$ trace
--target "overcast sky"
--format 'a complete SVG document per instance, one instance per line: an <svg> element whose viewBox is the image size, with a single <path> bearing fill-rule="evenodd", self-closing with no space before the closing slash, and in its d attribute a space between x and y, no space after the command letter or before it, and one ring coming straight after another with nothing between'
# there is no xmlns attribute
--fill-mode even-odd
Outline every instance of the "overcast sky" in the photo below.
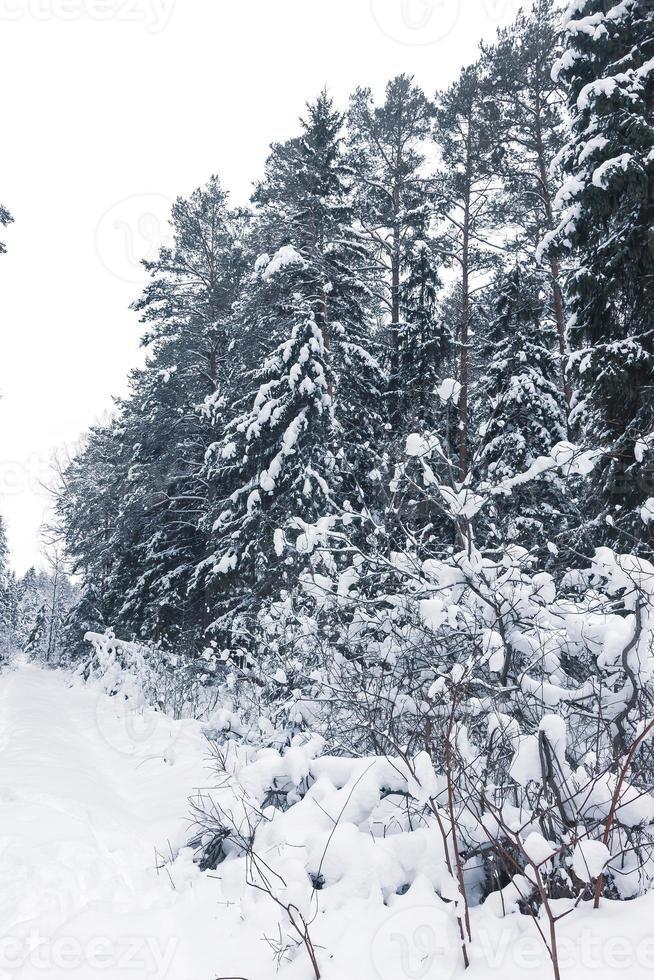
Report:
<svg viewBox="0 0 654 980"><path fill-rule="evenodd" d="M513 19L519 0L0 0L2 118L0 122L0 201L12 211L16 222L2 235L10 251L0 258L0 510L7 522L14 566L20 572L39 560L39 530L49 501L39 485L48 478L48 464L57 448L74 445L83 431L111 408L112 395L124 393L127 371L140 361L138 318L128 308L143 280L137 260L152 253L165 230L165 215L173 197L186 194L217 172L237 203L247 201L252 181L260 174L270 142L293 136L302 107L326 82L341 107L355 85L369 85L379 94L389 77L407 71L430 93L454 79L460 66L473 60L479 39L491 39L499 25Z"/></svg>

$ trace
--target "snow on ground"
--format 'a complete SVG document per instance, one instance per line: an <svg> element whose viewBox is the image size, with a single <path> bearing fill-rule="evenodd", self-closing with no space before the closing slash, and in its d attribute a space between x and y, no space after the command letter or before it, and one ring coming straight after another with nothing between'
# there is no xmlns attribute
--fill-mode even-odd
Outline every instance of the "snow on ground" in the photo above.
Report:
<svg viewBox="0 0 654 980"><path fill-rule="evenodd" d="M157 851L164 855L186 841L186 796L209 779L204 764L206 747L196 722L171 722L153 712L129 717L117 701L92 688L71 688L68 676L25 665L0 676L0 978L46 978L50 980L130 977L177 980L214 977L219 959L208 940L219 914L231 922L236 918L218 907L209 879L175 890L175 877L190 876L182 860L170 871L157 871Z"/></svg>
<svg viewBox="0 0 654 980"><path fill-rule="evenodd" d="M0 675L0 980L82 980L132 978L139 980L215 980L220 977L268 980L277 974L273 948L278 910L266 895L234 902L223 864L216 872L199 873L185 844L189 833L187 797L213 782L200 725L192 721L175 722L153 712L137 713L93 686L83 687L64 674L21 663ZM449 980L463 976L450 904L436 897L426 878L418 876L408 893L383 904L375 880L346 848L340 857L357 869L357 892L318 893L318 911L311 926L323 980ZM628 903L606 903L599 913L585 906L563 920L558 928L563 980L646 979L654 968L654 895ZM553 974L531 919L515 914L503 918L500 896L492 896L483 908L473 909L470 980L498 976L505 980L544 980ZM310 980L315 975L302 948L280 973L293 980Z"/></svg>

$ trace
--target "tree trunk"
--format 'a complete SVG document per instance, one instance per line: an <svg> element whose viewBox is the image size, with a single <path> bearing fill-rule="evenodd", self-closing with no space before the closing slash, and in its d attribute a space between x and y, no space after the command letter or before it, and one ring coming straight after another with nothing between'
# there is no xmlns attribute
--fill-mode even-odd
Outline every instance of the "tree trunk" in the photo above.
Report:
<svg viewBox="0 0 654 980"><path fill-rule="evenodd" d="M398 382L399 370L399 335L400 313L400 273L401 231L399 219L400 203L400 186L396 184L393 189L393 213L394 217L393 232L393 239L391 259L391 377L393 408L397 407L397 394L396 386Z"/></svg>
<svg viewBox="0 0 654 980"><path fill-rule="evenodd" d="M459 398L459 419L458 438L459 460L459 482L464 482L468 473L468 407L469 385L469 336L470 314L469 251L470 227L470 184L469 175L470 161L468 156L467 167L468 171L464 204L462 251L462 288L460 348L459 380L461 387Z"/></svg>
<svg viewBox="0 0 654 980"><path fill-rule="evenodd" d="M554 313L557 332L560 358L561 383L566 405L566 416L570 409L572 396L572 390L565 372L567 349L565 330L565 318L559 266L555 257L551 257L550 261L554 306ZM542 102L539 89L536 93L536 140L539 174L544 211L548 230L552 230L554 226L553 211L544 150L540 117Z"/></svg>

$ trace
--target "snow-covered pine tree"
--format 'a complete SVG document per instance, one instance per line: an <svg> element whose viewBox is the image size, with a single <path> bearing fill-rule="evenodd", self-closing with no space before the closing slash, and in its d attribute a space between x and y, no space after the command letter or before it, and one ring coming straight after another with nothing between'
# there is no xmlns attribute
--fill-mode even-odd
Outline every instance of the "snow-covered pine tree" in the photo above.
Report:
<svg viewBox="0 0 654 980"><path fill-rule="evenodd" d="M94 581L90 580L84 583L81 592L76 601L67 613L61 625L60 645L64 658L74 663L88 656L88 644L84 638L87 632L103 633L107 628L111 628L111 624L104 619L104 608L106 604L98 593L98 587Z"/></svg>
<svg viewBox="0 0 654 980"><path fill-rule="evenodd" d="M294 573L282 556L282 536L296 518L314 521L327 511L329 493L338 470L331 448L333 444L332 381L324 335L317 322L312 302L296 292L296 270L304 261L292 245L285 245L257 273L261 283L251 285L268 314L275 309L279 318L275 333L286 332L289 336L276 347L249 379L257 394L244 397L242 410L208 454L208 479L224 492L215 502L213 554L200 565L199 574L214 594L216 617L211 632L235 652L249 645L249 632L262 601L295 583Z"/></svg>
<svg viewBox="0 0 654 980"><path fill-rule="evenodd" d="M228 196L215 174L204 186L196 189L188 199L179 197L172 207L170 220L172 243L162 247L156 259L143 263L151 278L141 297L132 306L142 314L141 321L147 328L141 342L146 346L159 344L193 350L197 359L194 379L201 395L203 388L213 392L217 384L234 378L237 370L230 355L233 339L230 315L244 270L242 239L247 225L247 213L229 208Z"/></svg>
<svg viewBox="0 0 654 980"><path fill-rule="evenodd" d="M478 445L474 459L475 476L492 487L527 471L539 456L547 456L553 445L565 438L565 414L558 381L558 360L555 353L556 330L540 271L516 264L512 271L497 276L492 293L493 310L479 350L480 375L475 386L473 416L478 429ZM549 470L538 479L514 486L509 492L494 495L490 506L482 512L479 528L489 546L518 541L524 548L544 550L548 539L565 531L563 515L565 495L559 475Z"/></svg>
<svg viewBox="0 0 654 980"><path fill-rule="evenodd" d="M125 449L117 426L115 422L91 429L80 452L63 467L55 499L55 532L70 561L72 573L80 580L80 603L91 593L94 598L94 615L89 617L87 609L78 621L87 630L115 624L122 601L121 588L125 585L115 574L116 564L126 567L130 543L122 541L116 534L116 526L124 497L126 476ZM65 630L65 647L69 654L84 652L83 633L72 628ZM78 606L74 606L68 615L69 624L76 623ZM132 565L134 576L140 572Z"/></svg>
<svg viewBox="0 0 654 980"><path fill-rule="evenodd" d="M12 216L6 207L0 205L0 226L5 227L9 224L14 220ZM4 242L0 241L0 254L6 253L6 247Z"/></svg>
<svg viewBox="0 0 654 980"><path fill-rule="evenodd" d="M20 618L20 601L21 593L20 582L15 573L9 566L9 550L5 524L3 519L0 515L0 654L5 656L18 648L20 640L19 630Z"/></svg>
<svg viewBox="0 0 654 980"><path fill-rule="evenodd" d="M439 286L439 256L435 251L430 225L433 214L433 181L426 167L426 147L431 134L433 107L421 89L406 75L399 75L387 84L383 103L376 106L370 89L357 89L352 97L349 112L349 161L355 175L356 214L370 253L370 289L377 297L387 338L388 406L391 429L400 441L407 431L424 421L431 425L430 408L434 404L433 390L440 373L445 331L437 312L435 293Z"/></svg>
<svg viewBox="0 0 654 980"><path fill-rule="evenodd" d="M425 234L423 238L416 235L405 255L400 299L401 327L398 336L398 372L397 397L404 429L432 429L439 423L441 405L435 393L446 372L445 366L452 351L450 326L445 321L439 299L441 284L439 269L441 262L440 253L432 236Z"/></svg>
<svg viewBox="0 0 654 980"><path fill-rule="evenodd" d="M457 379L460 385L458 401L458 457L460 482L464 481L469 471L469 399L472 338L478 321L478 307L475 301L480 285L487 280L489 272L498 264L500 250L496 242L492 242L495 196L498 181L492 163L492 125L488 111L490 100L480 64L475 64L464 69L455 83L444 92L437 95L434 134L442 160L438 183L438 190L442 223L439 230L441 253L457 271L457 285L451 295L450 310L455 314L453 326L458 355ZM458 300L458 309L452 310L452 300Z"/></svg>
<svg viewBox="0 0 654 980"><path fill-rule="evenodd" d="M574 0L565 21L565 48L554 72L566 84L571 130L560 159L567 178L557 196L563 209L559 225L547 242L557 255L572 255L576 266L568 281L569 336L572 349L571 370L577 391L571 419L584 442L607 452L589 480L587 546L614 539L624 548L631 536L637 546L646 548L640 511L644 501L652 495L654 440L654 30L654 7L649 0Z"/></svg>
<svg viewBox="0 0 654 980"><path fill-rule="evenodd" d="M173 647L180 653L197 653L207 621L204 595L188 591L194 569L207 552L205 521L208 498L202 472L205 454L214 437L214 425L203 405L209 399L215 407L216 394L236 387L239 362L233 351L232 312L244 267L241 247L242 217L228 208L227 197L216 176L186 199L177 199L171 213L173 244L162 248L157 259L145 264L152 278L136 306L147 329L144 339L150 354L145 367L132 373L130 397L121 403L118 430L125 457L126 480L114 536L120 547L112 572L112 589L123 597L117 620L126 633Z"/></svg>
<svg viewBox="0 0 654 980"><path fill-rule="evenodd" d="M19 637L20 585L14 570L8 569L0 582L0 652L7 654L12 652L18 647Z"/></svg>
<svg viewBox="0 0 654 980"><path fill-rule="evenodd" d="M49 630L48 623L48 613L46 605L42 604L38 609L33 626L28 635L24 649L26 653L33 657L41 657L45 658L47 654Z"/></svg>
<svg viewBox="0 0 654 980"><path fill-rule="evenodd" d="M520 261L527 260L534 265L544 235L555 227L556 219L553 202L555 187L552 165L563 145L564 133L563 105L564 97L560 83L552 78L552 68L560 51L559 30L560 11L556 10L554 0L536 0L531 10L520 12L511 25L500 30L494 45L482 46L481 68L489 98L487 109L492 118L489 134L492 141L492 164L501 180L502 187L497 206L498 220L506 229L506 247ZM557 257L552 254L543 263L543 285L549 292L560 358L561 386L569 406L571 396L570 385L564 375L567 347L561 273Z"/></svg>
<svg viewBox="0 0 654 980"><path fill-rule="evenodd" d="M20 585L20 601L19 634L20 644L24 647L34 625L38 611L43 602L39 586L39 575L34 567L30 567L21 578Z"/></svg>
<svg viewBox="0 0 654 980"><path fill-rule="evenodd" d="M26 650L30 637L34 631L42 609L46 612L46 627L42 649L43 655L52 663L58 660L61 649L61 636L64 620L70 608L77 599L76 590L64 569L61 552L56 548L50 547L46 552L47 568L37 570L33 567L17 580L18 609L16 633L17 647ZM78 639L84 635L79 633Z"/></svg>
<svg viewBox="0 0 654 980"><path fill-rule="evenodd" d="M365 480L376 465L384 420L383 389L386 381L380 362L380 348L373 335L378 310L365 277L372 260L367 242L354 227L353 196L354 176L343 151L343 118L325 89L314 102L307 105L300 136L274 148L267 164L265 179L258 185L253 199L259 210L255 236L259 255L271 254L288 243L296 248L304 262L296 268L303 295L310 300L315 319L321 331L332 378L332 399L342 469L348 493ZM269 332L264 350L270 351Z"/></svg>
<svg viewBox="0 0 654 980"><path fill-rule="evenodd" d="M8 571L8 546L4 519L0 515L0 652L8 645L7 636L9 632L11 619L9 582Z"/></svg>
<svg viewBox="0 0 654 980"><path fill-rule="evenodd" d="M6 528L4 519L0 514L0 576L4 576L7 570L8 556L9 552L7 538Z"/></svg>
<svg viewBox="0 0 654 980"><path fill-rule="evenodd" d="M227 643L234 639L235 623L242 643L262 600L293 584L296 570L280 557L280 535L298 518L313 521L325 513L330 492L354 493L375 466L382 426L382 373L374 354L371 332L370 298L360 271L367 254L352 230L348 172L341 152L341 119L326 92L307 108L300 136L273 147L264 176L253 197L258 209L252 235L259 256L236 313L248 345L243 359L251 364L247 390L239 405L239 411L211 451L207 473L216 499L213 507L215 543L211 557L199 568L199 578L208 581L216 597L216 633Z"/></svg>

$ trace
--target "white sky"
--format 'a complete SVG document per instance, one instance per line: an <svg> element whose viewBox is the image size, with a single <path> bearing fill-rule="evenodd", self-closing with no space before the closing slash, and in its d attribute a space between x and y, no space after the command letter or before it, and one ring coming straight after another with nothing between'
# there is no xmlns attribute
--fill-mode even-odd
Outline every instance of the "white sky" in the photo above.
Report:
<svg viewBox="0 0 654 980"><path fill-rule="evenodd" d="M81 432L111 408L111 395L124 393L127 371L140 361L138 318L128 308L143 281L137 259L152 252L163 231L170 199L188 194L215 171L238 203L248 199L251 183L261 172L269 143L293 136L304 103L326 83L342 108L355 85L370 85L377 94L392 75L408 71L430 93L454 79L460 66L474 59L478 40L492 38L498 25L514 18L520 0L0 0L2 118L0 122L0 199L16 219L2 236L10 251L0 259L0 511L7 520L14 567L20 572L39 559L39 530L49 502L41 487L55 449L75 444Z"/></svg>

